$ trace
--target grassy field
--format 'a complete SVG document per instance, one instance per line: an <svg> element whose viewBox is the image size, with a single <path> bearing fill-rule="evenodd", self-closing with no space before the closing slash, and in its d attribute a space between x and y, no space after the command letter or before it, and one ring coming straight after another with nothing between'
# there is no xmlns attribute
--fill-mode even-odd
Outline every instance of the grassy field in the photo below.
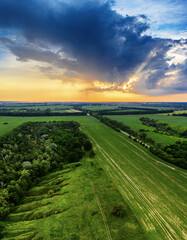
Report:
<svg viewBox="0 0 187 240"><path fill-rule="evenodd" d="M187 113L187 110L181 110L179 111L175 111L172 113L169 113L169 115L172 115L174 113L175 114L180 114ZM164 114L162 115L166 115L168 114Z"/></svg>
<svg viewBox="0 0 187 240"><path fill-rule="evenodd" d="M40 109L38 110L43 111L48 109L51 109L52 112L56 111L61 112L67 111L65 110L67 109L71 109L69 110L73 109L73 106L65 105L59 105L53 106L55 105L40 106L41 105L37 106L27 107L17 105L19 106L15 107L17 106L10 106L12 107L8 106L2 107L1 106L0 104L0 110L4 111L2 110L5 109L3 108L8 109L12 111L25 111L21 109L36 110Z"/></svg>
<svg viewBox="0 0 187 240"><path fill-rule="evenodd" d="M143 110L142 108L154 109L157 110L155 109L162 110L170 110L174 108L170 107L161 107L157 106L159 107L144 106L130 105L132 106L128 105L124 105L121 104L117 105L105 105L95 106L91 105L89 106L84 106L82 107L83 109L95 111L100 110L114 110L114 109L118 110L118 107L128 107L137 108L139 109L133 109L129 111L136 111ZM129 110L125 110L123 111L127 111Z"/></svg>
<svg viewBox="0 0 187 240"><path fill-rule="evenodd" d="M174 107L169 107L155 106L146 106L148 105L142 106L138 106L132 105L127 107L136 107L141 109L142 108L154 109L161 110L171 110L176 108Z"/></svg>
<svg viewBox="0 0 187 240"><path fill-rule="evenodd" d="M84 116L82 117L54 117L20 118L1 117L0 122L9 122L8 126L6 125L1 125L0 134L4 133L12 128L25 121L58 120L72 120L80 122L81 128L90 138L94 144L96 155L95 160L97 165L102 166L108 176L113 182L121 194L124 200L130 207L149 238L154 240L173 239L186 239L186 227L184 214L186 207L186 171L160 160L149 152L149 151L133 141L121 133L116 132L98 121L98 120L91 117ZM101 238L98 239L109 239L111 238ZM11 231L11 225L8 225L10 229ZM121 238L112 238L116 240ZM134 239L138 238L130 238Z"/></svg>
<svg viewBox="0 0 187 240"><path fill-rule="evenodd" d="M147 118L158 120L158 121L167 123L173 128L180 131L185 131L183 130L187 129L187 118L185 117L180 117L163 115L155 114L147 114L143 115L109 115L105 116L108 117L114 120L116 120L124 123L124 124L129 126L135 130L138 131L141 129L149 130L151 132L146 132L147 136L152 138L156 141L154 142L160 142L164 145L174 144L176 141L181 140L185 140L175 136L169 136L152 132L154 129L153 127L149 127L145 125L143 125L139 119L139 118L144 117L149 117Z"/></svg>
<svg viewBox="0 0 187 240"><path fill-rule="evenodd" d="M40 239L49 240L54 239L58 240L99 239L137 239L142 240L146 239L145 233L132 211L122 197L122 196L102 169L90 159L86 159L82 161L82 166L75 167L74 164L66 165L64 170L53 173L43 177L41 182L35 187L29 191L28 196L24 199L23 203L17 206L14 212L10 214L5 222L4 236L3 240L14 239ZM124 213L123 217L117 217L111 214L111 209L117 205L123 206ZM58 187L58 190L50 195L48 191L55 191Z"/></svg>
<svg viewBox="0 0 187 240"><path fill-rule="evenodd" d="M104 106L100 105L102 106L93 106L89 105L91 106L82 106L82 109L91 110L92 111L107 110L111 110L116 109L117 111L118 107L116 104L116 106L102 105Z"/></svg>
<svg viewBox="0 0 187 240"><path fill-rule="evenodd" d="M112 112L129 112L142 111L146 111L142 109L128 109L122 110L118 109L120 110L116 110Z"/></svg>

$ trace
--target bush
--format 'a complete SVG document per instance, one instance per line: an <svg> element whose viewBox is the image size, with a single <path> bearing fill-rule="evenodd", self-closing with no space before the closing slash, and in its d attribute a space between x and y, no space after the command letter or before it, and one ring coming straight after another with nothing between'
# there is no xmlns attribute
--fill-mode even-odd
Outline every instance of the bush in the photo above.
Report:
<svg viewBox="0 0 187 240"><path fill-rule="evenodd" d="M89 157L92 158L95 156L95 153L92 149L89 154Z"/></svg>
<svg viewBox="0 0 187 240"><path fill-rule="evenodd" d="M125 213L123 205L117 205L113 206L113 207L111 211L112 215L116 216L117 217L123 217Z"/></svg>
<svg viewBox="0 0 187 240"><path fill-rule="evenodd" d="M92 145L90 141L88 140L87 139L84 143L84 147L85 151L90 151L92 149Z"/></svg>
<svg viewBox="0 0 187 240"><path fill-rule="evenodd" d="M54 191L53 190L49 190L48 192L48 196L51 197L54 195Z"/></svg>

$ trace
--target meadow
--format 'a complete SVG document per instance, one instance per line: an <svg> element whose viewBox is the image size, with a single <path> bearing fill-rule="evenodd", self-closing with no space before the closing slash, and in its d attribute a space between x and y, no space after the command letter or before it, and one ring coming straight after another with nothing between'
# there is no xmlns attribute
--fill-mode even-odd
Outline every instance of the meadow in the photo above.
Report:
<svg viewBox="0 0 187 240"><path fill-rule="evenodd" d="M103 168L108 177L113 183L121 194L124 201L130 208L137 218L146 235L150 239L160 240L167 239L186 239L186 228L184 214L186 207L185 190L186 192L186 171L163 161L153 155L146 149L123 134L115 131L101 123L96 119L90 116L84 116L80 117L42 117L30 118L0 117L1 126L0 131L1 135L22 123L26 121L70 120L77 121L81 124L81 128L89 137L93 142L96 154L94 161L94 165ZM133 233L134 226L128 224ZM111 238L106 236L99 239L110 239ZM8 223L9 231L13 228ZM111 239L125 239L118 237L118 238L112 237ZM113 220L107 217L108 223ZM1 124L8 121L8 125ZM131 239L138 239L138 235L137 238L128 238Z"/></svg>
<svg viewBox="0 0 187 240"><path fill-rule="evenodd" d="M102 169L93 163L91 159L86 158L82 160L82 164L69 164L65 165L63 170L50 174L42 178L39 184L28 192L28 196L24 199L22 203L15 208L14 212L10 214L4 223L5 227L3 240L14 239L43 239L47 240L56 239L68 239L72 240L85 239L135 239L144 240L146 237L142 228L135 216L114 185ZM124 213L123 217L115 217L111 212L115 205L122 205ZM52 193L56 186L60 189L57 193Z"/></svg>

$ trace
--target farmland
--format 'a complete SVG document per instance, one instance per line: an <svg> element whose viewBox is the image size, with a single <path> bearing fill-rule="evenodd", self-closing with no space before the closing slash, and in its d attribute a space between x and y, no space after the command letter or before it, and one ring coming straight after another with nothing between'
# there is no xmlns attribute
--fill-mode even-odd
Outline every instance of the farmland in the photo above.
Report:
<svg viewBox="0 0 187 240"><path fill-rule="evenodd" d="M110 128L101 123L96 118L81 116L83 117L46 117L26 118L4 117L0 117L0 122L1 126L0 130L0 134L4 134L23 122L28 121L70 120L77 121L81 124L81 129L87 134L94 144L96 155L93 163L98 166L100 165L115 185L126 203L132 210L145 232L149 239L186 239L184 214L186 205L185 192L186 171L160 160L141 146L130 139L123 134L116 132ZM8 124L4 126L3 122L8 122ZM12 228L9 224L9 230ZM124 238L116 238L120 239Z"/></svg>
<svg viewBox="0 0 187 240"><path fill-rule="evenodd" d="M121 122L125 123L124 124L129 126L138 131L141 129L147 130L151 131L149 132L147 132L147 136L152 138L156 141L154 142L160 142L164 144L162 145L167 145L172 144L179 140L184 140L180 138L175 136L173 136L165 135L153 132L151 132L155 129L153 127L149 127L145 125L143 125L139 119L141 117L146 117L157 120L161 122L163 122L167 123L173 128L180 131L185 131L183 130L187 129L187 121L186 117L180 117L164 115L154 114L147 114L143 115L130 115L126 116L120 115L122 116L112 115L108 115L106 116L112 119Z"/></svg>
<svg viewBox="0 0 187 240"><path fill-rule="evenodd" d="M101 110L115 110L116 109L117 110L118 109L118 105L114 106L116 105L109 106L111 105L107 105L95 106L89 105L91 106L87 105L89 106L83 106L82 108L86 110L96 111Z"/></svg>

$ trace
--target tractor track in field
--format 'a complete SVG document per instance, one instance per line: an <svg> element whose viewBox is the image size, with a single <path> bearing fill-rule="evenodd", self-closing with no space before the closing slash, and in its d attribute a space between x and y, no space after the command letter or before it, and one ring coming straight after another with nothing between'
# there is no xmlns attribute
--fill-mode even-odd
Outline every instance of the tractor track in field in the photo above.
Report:
<svg viewBox="0 0 187 240"><path fill-rule="evenodd" d="M124 141L126 141L134 147L136 148L143 153L144 153L144 155L151 159L158 164L158 162L161 163L163 162L160 162L152 157L143 150L134 144L122 137L123 136L117 135L119 137L123 139L123 142L119 141L119 139L115 138L117 140L123 145L133 152L135 154L141 158L148 163L158 171L164 175L166 177L172 182L175 184L177 184L177 186L181 188L185 191L187 190L179 183L175 181L170 177L154 164L153 163L153 162L148 161L145 157L141 155L125 144ZM116 134L115 130L114 133ZM181 172L180 169L179 172Z"/></svg>
<svg viewBox="0 0 187 240"><path fill-rule="evenodd" d="M172 167L160 161L159 161L152 157L143 150L131 142L126 139L125 140L122 136L118 135L119 137L126 141L130 144L134 146L136 148L143 153L145 154L143 155L145 155L151 159L155 162L163 165L175 171L177 171L183 174L184 176L182 177L187 177L187 173L184 172L174 167Z"/></svg>
<svg viewBox="0 0 187 240"><path fill-rule="evenodd" d="M172 198L173 194L172 192L168 193L170 197L168 197L162 189L156 185L155 184L150 178L145 175L143 171L139 171L141 170L127 158L123 153L123 152L118 151L111 143L102 137L105 142L107 142L108 146L109 144L111 148L118 152L118 154L122 156L123 157L125 157L128 162L129 163L135 168L137 172L138 172L145 177L144 178L148 181L156 188L158 192L162 194L162 198L163 200L167 200L168 203L170 203L170 207L165 204L163 205L162 203L162 207L166 209L167 209L168 213L169 213L171 208L176 207L180 212L180 214L183 214L186 207L186 205L183 206L183 208ZM185 231L184 227L185 223L181 224L179 220L178 222L178 226L184 231ZM152 197L152 194L149 190L149 193ZM175 212L175 209L172 210ZM163 197L164 195L164 199Z"/></svg>
<svg viewBox="0 0 187 240"><path fill-rule="evenodd" d="M111 167L120 175L121 179L118 180L123 180L124 183L123 186L127 190L125 186L127 186L131 189L131 193L135 193L137 198L139 199L139 203L140 201L142 205L143 203L145 207L144 212L142 209L142 212L145 216L145 210L147 210L147 217L152 219L152 221L155 221L162 230L166 238L164 239L171 239L169 240L176 239L178 240L182 238L180 238L175 231L170 225L160 214L157 210L141 191L137 186L120 167L106 152L90 135L87 131L86 131L92 140L96 145L98 149L108 163L110 167ZM148 226L147 226L148 228L150 227Z"/></svg>
<svg viewBox="0 0 187 240"><path fill-rule="evenodd" d="M139 200L139 202L143 203L145 207L148 211L148 215L149 219L151 217L154 219L165 234L166 235L166 239L172 239L170 240L177 239L179 240L180 238L176 233L174 230L165 220L154 207L151 203L139 189L137 186L128 176L119 166L105 151L101 148L99 144L96 143L97 146L102 154L108 162L110 164L114 165L119 172L121 177L126 185L133 191L130 192L136 192L136 196Z"/></svg>
<svg viewBox="0 0 187 240"><path fill-rule="evenodd" d="M120 155L125 155L125 156L127 160L130 164L133 164L133 168L134 166L137 170L138 171L140 172L139 168L136 167L132 162L133 161L129 161L128 157L122 152L118 151L115 147L116 152L117 150ZM134 150L128 147L125 143L120 141L120 140L113 136L112 136L113 138L126 147L132 151L136 154L137 154ZM178 186L182 186L181 187L186 193L186 189L177 182L173 180L172 182ZM147 162L152 165L149 161L142 156L138 154L138 156ZM113 144L112 146L107 140L103 138L111 147L113 147L114 150ZM152 181L152 180L149 179L152 184L155 185ZM142 172L141 173L142 175L146 175ZM157 171L159 170L156 166ZM170 180L170 177L168 175L166 176L168 177L169 177ZM161 170L159 171L162 173L163 173ZM153 167L155 168L154 164ZM161 188L160 191L162 192ZM126 141L126 139L123 140ZM183 206L186 207L186 206L187 205ZM165 177L166 175L164 174ZM155 161L157 161L156 159Z"/></svg>
<svg viewBox="0 0 187 240"><path fill-rule="evenodd" d="M179 204L175 201L172 199L171 198L171 194L169 199L167 195L166 195L164 191L161 190L163 189L157 186L159 185L157 185L148 177L147 177L145 173L140 170L140 168L139 168L131 161L123 154L123 152L118 151L111 143L102 137L100 137L106 141L111 147L111 148L118 152L121 156L126 158L126 159L133 167L138 172L143 176L144 176L146 180L150 182L157 190L158 191L167 199L167 201L171 203L171 204L176 206L181 213L183 213L184 209L185 208L181 208ZM165 206L163 206L167 208L169 207ZM169 212L169 209L168 210Z"/></svg>

